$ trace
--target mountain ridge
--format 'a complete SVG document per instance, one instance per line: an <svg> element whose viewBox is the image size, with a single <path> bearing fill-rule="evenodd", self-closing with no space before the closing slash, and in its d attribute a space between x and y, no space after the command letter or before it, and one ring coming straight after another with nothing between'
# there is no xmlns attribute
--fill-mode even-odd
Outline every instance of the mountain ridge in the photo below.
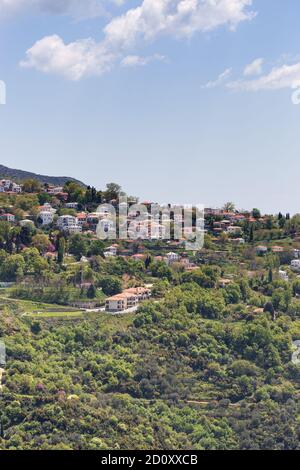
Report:
<svg viewBox="0 0 300 470"><path fill-rule="evenodd" d="M76 179L72 177L64 176L53 176L43 175L28 171L10 168L4 165L0 164L0 178L6 178L11 179L17 182L22 182L27 179L34 179L38 181L43 184L51 184L60 186L64 184L69 181L75 182L83 186L87 186L83 182Z"/></svg>

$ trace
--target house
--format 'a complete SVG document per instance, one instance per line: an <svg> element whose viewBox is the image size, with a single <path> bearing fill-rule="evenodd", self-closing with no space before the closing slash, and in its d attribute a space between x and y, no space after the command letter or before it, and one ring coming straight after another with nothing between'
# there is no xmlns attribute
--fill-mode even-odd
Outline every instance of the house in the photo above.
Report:
<svg viewBox="0 0 300 470"><path fill-rule="evenodd" d="M68 198L68 193L64 192L60 192L56 194L56 197L61 200L61 201L66 202Z"/></svg>
<svg viewBox="0 0 300 470"><path fill-rule="evenodd" d="M186 271L191 271L197 269L199 269L198 266L193 263L192 264L188 258L182 258L180 261L180 263Z"/></svg>
<svg viewBox="0 0 300 470"><path fill-rule="evenodd" d="M294 258L296 259L300 258L300 251L299 249L295 249L293 250Z"/></svg>
<svg viewBox="0 0 300 470"><path fill-rule="evenodd" d="M82 226L86 224L87 222L87 214L83 212L79 213L77 213L77 221L80 226Z"/></svg>
<svg viewBox="0 0 300 470"><path fill-rule="evenodd" d="M86 222L91 228L95 230L102 216L101 217L100 213L96 212L97 213L89 213L87 216Z"/></svg>
<svg viewBox="0 0 300 470"><path fill-rule="evenodd" d="M50 186L48 189L48 193L54 195L56 195L60 193L63 193L63 187L57 186Z"/></svg>
<svg viewBox="0 0 300 470"><path fill-rule="evenodd" d="M131 259L138 261L144 261L146 257L146 255L144 254L135 254L131 256Z"/></svg>
<svg viewBox="0 0 300 470"><path fill-rule="evenodd" d="M57 225L60 230L66 231L70 233L79 233L82 231L82 227L78 224L77 218L69 215L63 215L65 216L60 216L57 221Z"/></svg>
<svg viewBox="0 0 300 470"><path fill-rule="evenodd" d="M41 205L39 209L40 211L38 217L41 221L42 225L45 226L49 225L52 223L53 223L55 212L56 214L56 209L52 208L51 204L47 203L45 203L42 207Z"/></svg>
<svg viewBox="0 0 300 470"><path fill-rule="evenodd" d="M111 257L115 257L117 256L118 246L119 245L113 245L109 247L108 248L104 253L104 256L107 258Z"/></svg>
<svg viewBox="0 0 300 470"><path fill-rule="evenodd" d="M256 252L258 256L259 255L261 256L267 254L268 250L269 249L265 246L259 246L256 248Z"/></svg>
<svg viewBox="0 0 300 470"><path fill-rule="evenodd" d="M21 185L19 185L15 183L13 183L11 189L13 193L18 193L16 194L22 193L22 189Z"/></svg>
<svg viewBox="0 0 300 470"><path fill-rule="evenodd" d="M45 226L52 224L54 219L54 213L50 211L41 211L38 216L38 218L41 222L42 225Z"/></svg>
<svg viewBox="0 0 300 470"><path fill-rule="evenodd" d="M238 226L228 226L227 228L227 232L231 235L241 235L243 232L242 228Z"/></svg>
<svg viewBox="0 0 300 470"><path fill-rule="evenodd" d="M116 244L114 244L109 247L108 248L106 251L109 251L113 256L117 256L117 254L119 246Z"/></svg>
<svg viewBox="0 0 300 470"><path fill-rule="evenodd" d="M65 207L69 209L73 209L77 210L78 206L78 203L76 202L68 202L70 203L66 203L65 206Z"/></svg>
<svg viewBox="0 0 300 470"><path fill-rule="evenodd" d="M180 260L180 256L176 253L171 252L166 255L167 260L167 264L171 264L175 262L178 262Z"/></svg>
<svg viewBox="0 0 300 470"><path fill-rule="evenodd" d="M12 189L13 183L11 180L7 180L3 179L3 181L2 179L0 183L1 191L2 192L8 192Z"/></svg>
<svg viewBox="0 0 300 470"><path fill-rule="evenodd" d="M279 271L279 277L280 279L288 282L289 281L289 277L286 271L280 270Z"/></svg>
<svg viewBox="0 0 300 470"><path fill-rule="evenodd" d="M291 268L296 271L300 271L300 259L294 259L296 260L292 260L291 263Z"/></svg>
<svg viewBox="0 0 300 470"><path fill-rule="evenodd" d="M150 298L151 294L151 290L147 288L143 287L139 287L135 288L130 288L126 290L122 293L109 298L106 301L105 310L111 312L120 312L137 306L140 301Z"/></svg>
<svg viewBox="0 0 300 470"><path fill-rule="evenodd" d="M15 216L13 214L7 213L5 214L1 214L0 216L0 220L2 220L6 221L10 223L14 223L15 221Z"/></svg>
<svg viewBox="0 0 300 470"><path fill-rule="evenodd" d="M232 280L223 278L219 280L219 287L224 289L225 288L232 283Z"/></svg>
<svg viewBox="0 0 300 470"><path fill-rule="evenodd" d="M245 239L243 238L233 238L235 239L231 239L231 242L238 245L244 245L245 243Z"/></svg>
<svg viewBox="0 0 300 470"><path fill-rule="evenodd" d="M284 252L284 248L280 246L273 246L272 248L272 252L275 253L280 253Z"/></svg>
<svg viewBox="0 0 300 470"><path fill-rule="evenodd" d="M114 296L107 299L105 307L106 311L114 312L118 312L123 311L136 306L138 303L138 298L136 295L123 292L124 293L120 294Z"/></svg>
<svg viewBox="0 0 300 470"><path fill-rule="evenodd" d="M45 204L39 207L40 212L44 211L47 212L52 212L54 214L56 213L56 209L52 208L51 204L47 203L45 203Z"/></svg>
<svg viewBox="0 0 300 470"><path fill-rule="evenodd" d="M150 298L151 296L151 291L149 288L143 287L136 287L134 288L130 288L125 290L124 292L135 295L137 296L139 301L145 300Z"/></svg>
<svg viewBox="0 0 300 470"><path fill-rule="evenodd" d="M23 227L27 227L25 226L29 227L32 226L30 227L34 227L34 222L32 220L28 219L24 219L20 221L20 226Z"/></svg>
<svg viewBox="0 0 300 470"><path fill-rule="evenodd" d="M221 209L211 208L205 208L204 210L205 216L210 217L219 216L221 213L222 212Z"/></svg>

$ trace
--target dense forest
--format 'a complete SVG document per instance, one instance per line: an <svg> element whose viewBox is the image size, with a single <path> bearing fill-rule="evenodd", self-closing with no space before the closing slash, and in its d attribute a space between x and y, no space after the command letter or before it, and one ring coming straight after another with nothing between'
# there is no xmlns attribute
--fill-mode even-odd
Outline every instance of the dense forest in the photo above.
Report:
<svg viewBox="0 0 300 470"><path fill-rule="evenodd" d="M230 314L220 298L209 292L205 294L199 286L192 282L171 290L162 303L144 303L136 315L117 317L89 314L84 321L52 319L34 320L23 319L17 304L4 308L1 314L0 336L5 338L8 360L1 399L1 433L0 448L5 449L200 449L299 449L299 403L297 393L300 376L300 369L291 363L292 319L285 317L274 323L268 314L258 319L249 316L241 320L240 313Z"/></svg>

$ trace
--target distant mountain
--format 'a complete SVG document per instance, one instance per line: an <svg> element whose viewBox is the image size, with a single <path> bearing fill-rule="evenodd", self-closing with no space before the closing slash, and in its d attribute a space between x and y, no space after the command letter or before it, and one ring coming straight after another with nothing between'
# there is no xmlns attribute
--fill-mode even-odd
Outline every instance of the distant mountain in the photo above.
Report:
<svg viewBox="0 0 300 470"><path fill-rule="evenodd" d="M12 169L0 164L0 178L7 179L11 179L17 182L21 182L28 179L34 179L38 181L43 184L47 183L52 185L63 186L66 182L70 181L75 182L83 186L87 186L80 181L75 179L75 178L63 176L62 177L50 176L42 175L26 171L16 169Z"/></svg>

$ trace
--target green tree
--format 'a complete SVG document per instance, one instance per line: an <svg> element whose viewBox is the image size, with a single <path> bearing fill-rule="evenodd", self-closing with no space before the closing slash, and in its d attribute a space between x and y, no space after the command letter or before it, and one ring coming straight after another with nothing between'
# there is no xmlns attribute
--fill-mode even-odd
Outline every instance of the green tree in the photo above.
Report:
<svg viewBox="0 0 300 470"><path fill-rule="evenodd" d="M34 179L28 179L23 182L23 191L26 193L37 193L41 191L41 186L40 182Z"/></svg>
<svg viewBox="0 0 300 470"><path fill-rule="evenodd" d="M37 248L38 251L43 254L46 253L49 248L50 244L50 242L49 237L45 234L37 234L32 237L32 246L36 248Z"/></svg>
<svg viewBox="0 0 300 470"><path fill-rule="evenodd" d="M257 219L261 218L261 213L259 209L255 208L252 210L252 214L253 218Z"/></svg>
<svg viewBox="0 0 300 470"><path fill-rule="evenodd" d="M100 280L98 285L102 288L103 293L108 296L110 296L118 294L122 292L122 284L120 280L116 277L110 276L105 276Z"/></svg>
<svg viewBox="0 0 300 470"><path fill-rule="evenodd" d="M17 255L12 255L7 258L5 262L5 263L0 266L0 277L2 281L8 282L15 281L23 277L25 268L25 262L23 256L16 254Z"/></svg>
<svg viewBox="0 0 300 470"><path fill-rule="evenodd" d="M78 261L80 260L82 256L86 256L88 251L88 244L86 238L80 234L75 234L70 237L69 244L69 252L75 256Z"/></svg>
<svg viewBox="0 0 300 470"><path fill-rule="evenodd" d="M234 212L235 208L235 204L232 202L228 202L223 206L223 210L226 212Z"/></svg>
<svg viewBox="0 0 300 470"><path fill-rule="evenodd" d="M65 253L66 245L66 241L64 237L60 237L58 241L58 252L57 261L59 264L63 264Z"/></svg>
<svg viewBox="0 0 300 470"><path fill-rule="evenodd" d="M87 297L90 299L94 299L96 297L97 293L96 287L95 287L92 283L88 289L87 293Z"/></svg>
<svg viewBox="0 0 300 470"><path fill-rule="evenodd" d="M106 185L106 189L104 192L104 197L107 202L112 201L110 200L118 199L122 189L121 186L115 183L110 183Z"/></svg>

